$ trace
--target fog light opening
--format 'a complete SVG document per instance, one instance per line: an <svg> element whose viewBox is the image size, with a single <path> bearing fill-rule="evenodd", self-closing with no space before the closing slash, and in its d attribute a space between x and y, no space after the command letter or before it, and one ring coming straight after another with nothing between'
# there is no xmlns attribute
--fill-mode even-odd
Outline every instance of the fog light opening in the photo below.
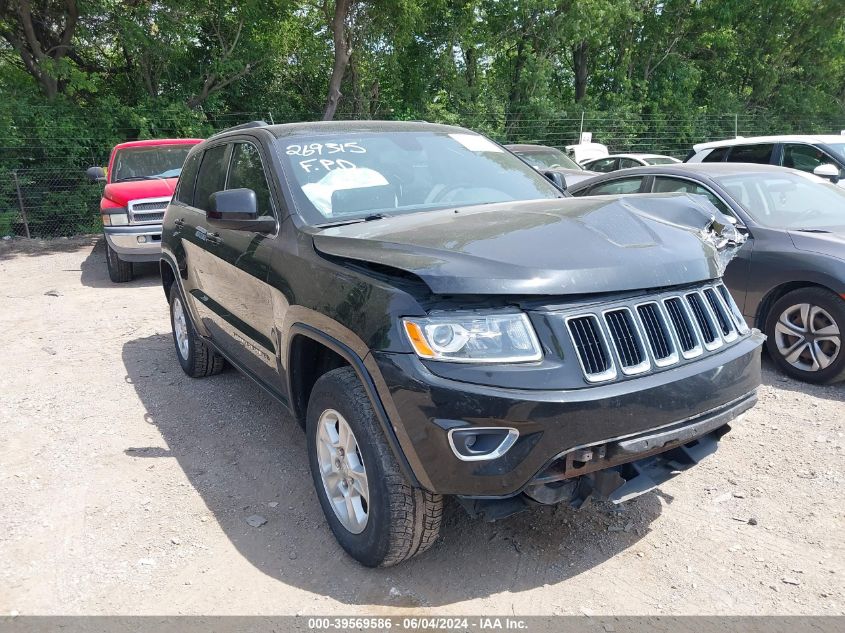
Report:
<svg viewBox="0 0 845 633"><path fill-rule="evenodd" d="M518 438L519 432L515 429L507 427L466 427L449 430L448 437L451 449L457 458L463 461L478 461L495 459L504 455L514 444Z"/></svg>
<svg viewBox="0 0 845 633"><path fill-rule="evenodd" d="M138 237L137 235L137 242L140 244L146 243L147 241L147 236L143 235L139 235Z"/></svg>

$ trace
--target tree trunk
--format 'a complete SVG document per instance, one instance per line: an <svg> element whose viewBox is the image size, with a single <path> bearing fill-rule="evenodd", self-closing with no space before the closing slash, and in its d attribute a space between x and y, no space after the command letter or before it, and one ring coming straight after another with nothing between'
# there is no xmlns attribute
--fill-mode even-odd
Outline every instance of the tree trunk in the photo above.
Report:
<svg viewBox="0 0 845 633"><path fill-rule="evenodd" d="M340 87L351 55L351 40L347 26L347 22L351 7L355 0L335 0L335 10L331 24L334 46L334 61L328 89L328 93L323 116L323 120L333 120L341 95Z"/></svg>
<svg viewBox="0 0 845 633"><path fill-rule="evenodd" d="M574 46L572 50L573 60L573 68L575 79L575 99L576 103L580 102L585 98L587 89L587 82L589 74L588 63L588 53L589 45L587 41L582 41Z"/></svg>

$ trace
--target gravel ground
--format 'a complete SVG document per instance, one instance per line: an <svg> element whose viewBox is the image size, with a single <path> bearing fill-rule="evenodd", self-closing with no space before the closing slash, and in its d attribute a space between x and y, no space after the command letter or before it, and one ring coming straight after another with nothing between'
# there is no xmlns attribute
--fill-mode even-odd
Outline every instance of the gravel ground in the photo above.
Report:
<svg viewBox="0 0 845 633"><path fill-rule="evenodd" d="M0 614L501 614L845 614L845 529L843 495L843 431L845 386L813 387L782 377L766 362L759 405L725 438L719 452L694 469L618 510L592 505L578 512L562 507L541 509L492 524L473 521L450 503L441 541L428 553L397 568L371 571L354 564L333 541L311 488L301 430L278 405L233 370L203 381L186 378L175 358L165 300L153 265L131 284L113 285L108 280L102 243L91 237L48 243L0 243L0 348L4 351L0 377ZM254 514L267 520L258 528L246 522Z"/></svg>

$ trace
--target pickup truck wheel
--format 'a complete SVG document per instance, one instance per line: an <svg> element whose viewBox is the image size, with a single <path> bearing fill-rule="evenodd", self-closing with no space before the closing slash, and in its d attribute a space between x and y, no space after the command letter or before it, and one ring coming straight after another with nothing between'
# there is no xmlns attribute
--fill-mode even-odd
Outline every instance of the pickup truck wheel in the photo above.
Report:
<svg viewBox="0 0 845 633"><path fill-rule="evenodd" d="M365 566L374 567L395 565L430 548L439 536L442 514L442 497L411 486L403 475L386 441L365 390L351 367L342 367L322 375L313 387L308 406L306 428L310 468L319 500L330 527L339 543L347 553Z"/></svg>
<svg viewBox="0 0 845 633"><path fill-rule="evenodd" d="M170 296L170 312L172 328L177 357L182 368L186 374L193 378L204 377L220 373L225 365L224 358L215 351L197 334L176 283L171 285Z"/></svg>
<svg viewBox="0 0 845 633"><path fill-rule="evenodd" d="M133 264L129 262L120 259L117 253L111 247L107 242L106 244L107 266L111 282L119 283L130 282L133 278Z"/></svg>
<svg viewBox="0 0 845 633"><path fill-rule="evenodd" d="M778 366L791 377L804 381L821 384L833 383L845 377L845 350L842 345L845 332L845 301L828 290L814 287L795 290L781 297L772 307L766 322L767 350Z"/></svg>

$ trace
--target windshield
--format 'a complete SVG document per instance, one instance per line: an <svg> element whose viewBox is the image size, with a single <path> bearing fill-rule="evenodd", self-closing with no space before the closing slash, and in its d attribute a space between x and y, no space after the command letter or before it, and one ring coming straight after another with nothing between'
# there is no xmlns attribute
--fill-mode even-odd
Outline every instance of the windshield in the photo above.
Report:
<svg viewBox="0 0 845 633"><path fill-rule="evenodd" d="M827 183L819 182L811 176L785 172L781 173L764 173L721 176L714 177L736 201L742 204L755 221L764 226L785 229L820 229L845 226L845 189Z"/></svg>
<svg viewBox="0 0 845 633"><path fill-rule="evenodd" d="M644 157L643 160L649 165L663 165L672 164L681 162L671 157L652 156L650 157Z"/></svg>
<svg viewBox="0 0 845 633"><path fill-rule="evenodd" d="M561 168L583 170L581 166L561 151L554 148L546 148L548 149L528 152L522 151L517 151L513 152L521 157L531 165L540 169L554 169Z"/></svg>
<svg viewBox="0 0 845 633"><path fill-rule="evenodd" d="M826 147L833 151L839 159L845 162L845 142L840 143L826 143Z"/></svg>
<svg viewBox="0 0 845 633"><path fill-rule="evenodd" d="M410 131L386 133L346 133L305 137L282 137L277 144L285 169L297 206L305 221L314 226L360 219L377 214L393 215L424 210L522 200L547 199L564 196L547 179L485 137L476 134Z"/></svg>
<svg viewBox="0 0 845 633"><path fill-rule="evenodd" d="M186 144L182 145L170 145L135 147L118 150L115 156L111 176L111 182L160 178L175 178L179 176L186 157L193 145Z"/></svg>

